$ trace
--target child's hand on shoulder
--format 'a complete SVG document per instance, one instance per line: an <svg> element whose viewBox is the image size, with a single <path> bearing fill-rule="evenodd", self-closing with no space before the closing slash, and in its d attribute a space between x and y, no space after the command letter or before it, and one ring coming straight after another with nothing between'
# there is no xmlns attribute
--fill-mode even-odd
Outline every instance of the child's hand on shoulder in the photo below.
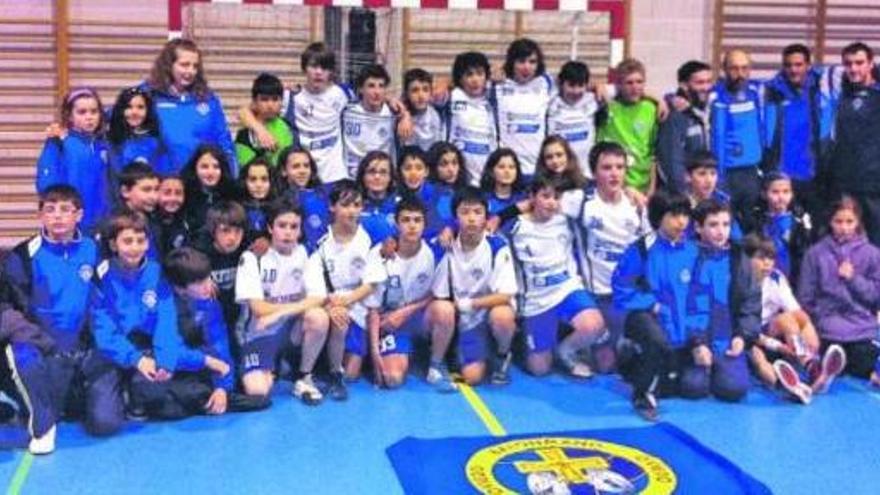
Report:
<svg viewBox="0 0 880 495"><path fill-rule="evenodd" d="M259 237L252 242L248 248L248 250L254 253L258 257L263 256L268 250L270 246L270 241L265 237Z"/></svg>
<svg viewBox="0 0 880 495"><path fill-rule="evenodd" d="M51 139L56 138L62 139L66 137L67 133L67 129L63 127L60 123L52 122L45 130L47 139Z"/></svg>

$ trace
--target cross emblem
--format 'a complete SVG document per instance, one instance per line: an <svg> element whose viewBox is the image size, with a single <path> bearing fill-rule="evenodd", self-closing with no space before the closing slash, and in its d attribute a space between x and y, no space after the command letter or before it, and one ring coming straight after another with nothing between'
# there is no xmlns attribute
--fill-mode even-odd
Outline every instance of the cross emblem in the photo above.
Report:
<svg viewBox="0 0 880 495"><path fill-rule="evenodd" d="M562 478L569 484L583 484L589 482L590 478L586 475L585 471L592 470L608 470L611 465L601 456L572 458L567 456L562 448L543 448L533 450L542 459L539 461L515 461L514 466L520 473L525 474L540 472L550 472Z"/></svg>

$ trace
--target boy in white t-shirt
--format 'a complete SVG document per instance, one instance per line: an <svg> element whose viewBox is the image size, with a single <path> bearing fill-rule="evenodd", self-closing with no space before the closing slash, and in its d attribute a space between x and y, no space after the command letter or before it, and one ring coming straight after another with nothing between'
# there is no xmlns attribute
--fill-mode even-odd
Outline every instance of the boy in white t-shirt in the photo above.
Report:
<svg viewBox="0 0 880 495"><path fill-rule="evenodd" d="M390 388L395 388L403 384L408 368L413 338L428 336L424 329L430 328L429 312L427 308L432 299L431 289L437 264L444 254L438 244L430 244L421 238L425 228L426 208L417 198L406 197L397 204L395 215L397 229L396 252L390 256L383 255L383 246L377 245L370 252L367 262L369 272L378 274L375 290L364 302L368 308L367 325L369 340L368 344L377 384ZM451 391L455 388L447 376L436 387L443 391ZM363 356L367 351L365 344L358 351Z"/></svg>
<svg viewBox="0 0 880 495"><path fill-rule="evenodd" d="M396 163L397 140L396 135L397 116L388 103L386 91L391 78L383 66L376 64L365 66L358 75L355 83L359 99L357 103L351 103L343 110L342 117L344 154L348 177L355 178L358 167L363 158L371 151L383 151L391 158L391 163Z"/></svg>
<svg viewBox="0 0 880 495"><path fill-rule="evenodd" d="M593 376L590 367L576 359L577 352L588 349L592 343L604 337L607 332L602 316L594 300L586 291L578 274L573 252L573 235L568 220L559 211L559 193L552 179L539 177L530 186L531 211L520 216L510 233L514 259L519 274L521 311L524 317L528 354L526 362L528 371L539 376L549 373L553 363L553 354L572 376L582 378ZM570 324L572 331L559 343L558 336L560 323Z"/></svg>
<svg viewBox="0 0 880 495"><path fill-rule="evenodd" d="M363 358L362 350L366 339L366 325L367 309L363 302L372 292L375 284L382 280L382 274L369 268L367 261L372 244L371 238L360 224L360 216L363 209L363 195L353 180L346 179L337 183L330 195L330 208L332 222L327 234L320 240L314 253L310 256L309 264L321 273L321 282L328 296L324 307L330 318L330 331L327 353L330 370L330 385L328 393L335 400L347 400L348 394L344 379L356 380L360 375Z"/></svg>
<svg viewBox="0 0 880 495"><path fill-rule="evenodd" d="M480 190L472 187L465 187L457 192L453 201L453 207L459 226L458 235L438 266L432 290L438 300L432 303L432 332L447 335L454 329L458 332L458 357L464 382L472 385L481 382L486 373L490 345L490 332L495 344L496 358L490 382L500 385L509 383L509 367L511 360L511 344L516 328L516 321L514 296L519 293L510 248L501 237L486 234L487 202ZM432 372L441 366L433 355L428 377L431 382Z"/></svg>
<svg viewBox="0 0 880 495"><path fill-rule="evenodd" d="M613 142L600 142L595 145L589 154L589 166L595 181L595 189L590 191L574 190L563 193L560 203L562 213L573 220L575 225L577 259L585 287L595 301L610 332L609 346L599 346L594 354L598 371L609 372L615 365L613 347L622 334L625 312L615 309L612 299L611 277L617 264L627 247L651 230L644 208L632 200L625 192L626 152L622 146Z"/></svg>
<svg viewBox="0 0 880 495"><path fill-rule="evenodd" d="M284 197L270 204L267 214L267 224L272 243L266 253L259 256L247 250L242 256L236 276L235 299L243 307L240 320L241 362L242 383L246 394L265 396L270 394L274 380L273 373L277 361L290 344L299 349L299 367L295 377L293 393L305 403L311 405L317 404L324 398L312 380L312 370L327 338L329 322L328 315L321 307L326 297L321 278L321 272L309 264L305 247L300 242L303 215L298 205Z"/></svg>
<svg viewBox="0 0 880 495"><path fill-rule="evenodd" d="M578 61L568 61L562 67L558 76L558 93L550 100L547 111L547 135L559 135L567 140L572 150L576 155L586 177L593 178L590 168L585 165L589 162L590 151L594 147L596 130L595 122L597 113L600 108L600 104L593 92L589 91L590 72L587 65Z"/></svg>
<svg viewBox="0 0 880 495"><path fill-rule="evenodd" d="M744 251L751 260L753 273L761 281L762 299L762 333L750 351L750 359L756 373L765 385L772 387L779 383L799 401L807 405L815 394L826 390L837 374L828 371L828 362L832 361L831 356L836 353L835 360L845 363L842 349L838 346L829 346L821 363L818 358L820 346L818 334L809 316L796 299L785 275L775 267L776 249L772 240L762 235L750 234L744 238ZM800 374L792 362L806 370L811 386L801 382Z"/></svg>

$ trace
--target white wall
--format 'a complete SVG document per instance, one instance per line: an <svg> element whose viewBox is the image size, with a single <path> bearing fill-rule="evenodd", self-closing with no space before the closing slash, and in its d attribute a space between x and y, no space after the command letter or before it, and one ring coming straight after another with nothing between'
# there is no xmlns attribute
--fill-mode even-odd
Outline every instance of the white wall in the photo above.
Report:
<svg viewBox="0 0 880 495"><path fill-rule="evenodd" d="M631 23L631 55L646 64L648 88L653 94L661 94L676 87L676 70L685 60L696 59L711 63L712 45L713 0L632 0Z"/></svg>

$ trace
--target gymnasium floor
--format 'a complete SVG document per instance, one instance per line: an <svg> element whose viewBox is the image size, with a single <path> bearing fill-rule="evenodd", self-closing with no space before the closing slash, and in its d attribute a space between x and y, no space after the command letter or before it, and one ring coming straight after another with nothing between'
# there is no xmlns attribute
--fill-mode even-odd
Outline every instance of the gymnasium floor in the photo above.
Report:
<svg viewBox="0 0 880 495"><path fill-rule="evenodd" d="M333 494L387 494L404 493L384 449L406 436L429 438L547 432L645 426L631 411L625 386L615 377L603 376L581 384L557 375L539 380L517 372L507 388L478 387L471 393L438 394L414 375L401 391L379 391L363 381L353 385L348 403L327 402L316 408L305 407L289 395L289 383L281 382L272 409L261 413L194 418L174 423L130 423L122 434L106 440L87 437L78 425L66 423L59 430L58 450L51 456L34 458L22 450L0 449L0 473L9 493L82 494L142 493ZM820 396L808 408L781 400L756 384L743 404L723 404L711 399L701 401L667 400L661 403L661 419L684 430L780 494L813 493L877 494L880 489L880 394L861 382L848 378L837 380L828 396ZM8 442L13 434L7 427L2 436Z"/></svg>

